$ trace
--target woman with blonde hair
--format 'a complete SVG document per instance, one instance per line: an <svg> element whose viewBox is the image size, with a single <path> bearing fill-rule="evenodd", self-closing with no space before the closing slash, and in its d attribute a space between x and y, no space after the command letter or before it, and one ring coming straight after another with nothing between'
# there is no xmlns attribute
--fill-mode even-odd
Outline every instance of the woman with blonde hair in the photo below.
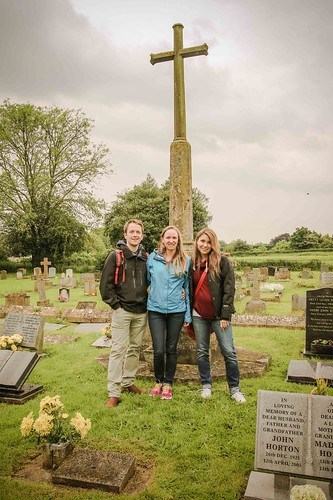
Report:
<svg viewBox="0 0 333 500"><path fill-rule="evenodd" d="M189 276L191 265L190 258L186 256L183 248L181 234L176 226L168 226L162 231L158 248L151 253L147 262L147 279L150 286L148 298L148 318L152 339L154 354L154 369L156 386L150 391L150 396L159 396L163 399L172 399L172 388L177 362L177 346L182 326L188 324L191 320L189 293Z"/></svg>
<svg viewBox="0 0 333 500"><path fill-rule="evenodd" d="M236 352L234 347L231 322L231 317L234 312L235 277L231 263L228 258L221 254L219 242L215 232L208 227L198 232L195 240L194 257L194 265L192 283L193 295L192 299L193 307L193 326L196 336L198 367L202 386L201 395L205 399L211 396L212 384L209 351L211 330L215 333L220 349L225 361L227 381L231 397L238 403L245 403L245 396L240 392L239 381L239 367Z"/></svg>

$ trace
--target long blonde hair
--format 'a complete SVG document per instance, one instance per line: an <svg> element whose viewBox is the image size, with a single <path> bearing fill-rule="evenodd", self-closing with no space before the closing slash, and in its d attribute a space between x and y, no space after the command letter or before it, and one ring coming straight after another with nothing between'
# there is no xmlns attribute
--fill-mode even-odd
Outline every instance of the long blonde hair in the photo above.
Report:
<svg viewBox="0 0 333 500"><path fill-rule="evenodd" d="M204 233L209 239L212 247L207 259L208 263L208 269L210 273L213 278L219 276L220 272L220 264L221 258L220 245L216 233L212 229L208 228L204 228L197 233L195 240L194 257L194 262L198 269L199 268L203 260L200 252L197 245L198 241Z"/></svg>
<svg viewBox="0 0 333 500"><path fill-rule="evenodd" d="M171 225L164 228L161 234L158 247L164 256L166 248L163 242L163 238L165 234L168 230L172 229L176 231L178 236L178 240L176 248L175 253L171 261L174 266L174 271L176 275L181 275L185 274L187 263L187 258L183 248L182 237L180 232L178 228L172 225Z"/></svg>

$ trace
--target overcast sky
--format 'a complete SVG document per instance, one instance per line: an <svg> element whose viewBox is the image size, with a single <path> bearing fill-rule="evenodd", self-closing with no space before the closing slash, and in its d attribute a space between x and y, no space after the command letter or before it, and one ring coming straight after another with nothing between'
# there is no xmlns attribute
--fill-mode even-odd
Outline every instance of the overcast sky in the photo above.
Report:
<svg viewBox="0 0 333 500"><path fill-rule="evenodd" d="M173 50L173 24L184 24L184 48L208 43L209 55L185 59L187 138L192 148L193 184L208 196L213 227L220 238L228 242L241 238L251 243L268 242L273 237L285 232L293 233L297 227L305 226L312 230L333 235L333 0L0 0L0 99L82 110L95 121L92 138L94 142L104 142L110 148L114 174L100 186L99 195L111 203L118 193L143 181L149 172L160 185L169 176L169 148L173 138L173 62L150 65L150 53Z"/></svg>

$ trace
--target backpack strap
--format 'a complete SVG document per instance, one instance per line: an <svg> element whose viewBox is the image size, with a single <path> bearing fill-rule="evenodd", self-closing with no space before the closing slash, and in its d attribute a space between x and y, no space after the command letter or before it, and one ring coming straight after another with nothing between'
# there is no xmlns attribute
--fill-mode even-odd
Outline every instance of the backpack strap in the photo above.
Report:
<svg viewBox="0 0 333 500"><path fill-rule="evenodd" d="M119 270L122 265L122 275L121 282L123 283L125 280L125 267L124 263L125 261L124 254L122 250L117 248L115 251L116 259L116 267L115 269L114 282L116 286L118 284L119 276Z"/></svg>

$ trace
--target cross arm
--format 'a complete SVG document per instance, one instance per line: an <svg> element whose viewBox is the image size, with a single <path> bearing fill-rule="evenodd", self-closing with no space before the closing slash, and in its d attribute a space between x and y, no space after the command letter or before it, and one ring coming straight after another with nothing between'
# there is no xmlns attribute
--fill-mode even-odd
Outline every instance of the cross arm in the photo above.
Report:
<svg viewBox="0 0 333 500"><path fill-rule="evenodd" d="M208 47L207 43L202 45L193 47L185 48L179 50L179 54L184 58L196 56L201 55L208 55Z"/></svg>
<svg viewBox="0 0 333 500"><path fill-rule="evenodd" d="M169 52L165 52L154 54L150 54L150 63L153 65L160 62L170 61L174 59L174 51L167 51Z"/></svg>

